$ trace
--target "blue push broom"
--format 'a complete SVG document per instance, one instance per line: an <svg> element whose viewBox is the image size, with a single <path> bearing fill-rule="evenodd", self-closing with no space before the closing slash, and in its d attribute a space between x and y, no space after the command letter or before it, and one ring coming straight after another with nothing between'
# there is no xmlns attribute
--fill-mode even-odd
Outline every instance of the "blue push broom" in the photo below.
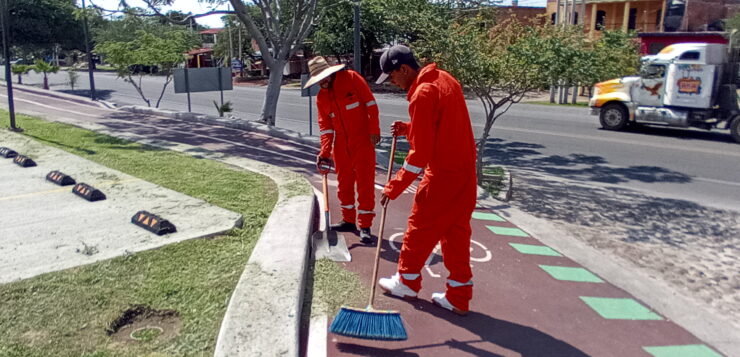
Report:
<svg viewBox="0 0 740 357"><path fill-rule="evenodd" d="M382 208L382 212L372 280L372 284L368 306L364 309L343 306L335 318L330 327L330 331L335 334L358 338L376 340L407 340L407 334L401 317L399 311L381 310L374 310L373 305L377 282L380 253L386 215L387 202ZM392 143L388 168L387 183L391 179L396 143L396 138L394 135Z"/></svg>

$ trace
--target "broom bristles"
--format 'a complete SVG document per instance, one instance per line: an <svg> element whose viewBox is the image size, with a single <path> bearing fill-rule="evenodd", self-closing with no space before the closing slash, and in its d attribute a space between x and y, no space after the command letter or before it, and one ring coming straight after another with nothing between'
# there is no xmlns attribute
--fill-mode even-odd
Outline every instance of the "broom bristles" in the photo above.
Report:
<svg viewBox="0 0 740 357"><path fill-rule="evenodd" d="M330 331L335 334L358 338L376 340L407 340L407 334L400 313L396 311L392 311L364 309L359 309L348 307L342 307L332 323L330 327Z"/></svg>

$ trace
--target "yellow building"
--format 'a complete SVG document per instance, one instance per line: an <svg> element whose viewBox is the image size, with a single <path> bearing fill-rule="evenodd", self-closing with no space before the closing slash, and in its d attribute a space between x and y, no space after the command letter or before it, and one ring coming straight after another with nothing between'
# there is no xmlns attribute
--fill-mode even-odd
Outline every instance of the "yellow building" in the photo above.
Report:
<svg viewBox="0 0 740 357"><path fill-rule="evenodd" d="M660 32L663 27L664 16L666 9L666 1L662 0L575 0L575 9L573 9L574 0L547 0L547 12L553 21L559 23L586 24L585 31L593 33L602 29L613 30L621 29L626 31L633 30L640 32ZM556 19L558 4L560 5L560 19ZM582 17L585 11L585 19Z"/></svg>

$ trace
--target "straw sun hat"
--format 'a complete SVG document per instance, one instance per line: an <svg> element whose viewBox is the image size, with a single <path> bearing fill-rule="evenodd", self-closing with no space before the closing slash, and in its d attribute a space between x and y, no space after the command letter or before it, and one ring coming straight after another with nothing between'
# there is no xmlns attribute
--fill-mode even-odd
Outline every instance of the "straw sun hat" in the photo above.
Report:
<svg viewBox="0 0 740 357"><path fill-rule="evenodd" d="M342 64L330 66L327 62L325 58L321 56L317 56L309 61L308 65L311 78L304 84L303 89L308 88L326 78L332 74L344 68L346 64Z"/></svg>

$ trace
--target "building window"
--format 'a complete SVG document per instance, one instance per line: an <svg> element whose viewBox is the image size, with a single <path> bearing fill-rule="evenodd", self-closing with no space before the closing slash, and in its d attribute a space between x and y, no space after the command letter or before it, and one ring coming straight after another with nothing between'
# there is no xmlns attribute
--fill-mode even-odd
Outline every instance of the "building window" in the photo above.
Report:
<svg viewBox="0 0 740 357"><path fill-rule="evenodd" d="M595 26L594 30L600 30L604 29L605 20L606 16L606 12L602 10L598 10L596 16Z"/></svg>
<svg viewBox="0 0 740 357"><path fill-rule="evenodd" d="M552 24L556 24L556 13L552 13L551 18L551 22Z"/></svg>
<svg viewBox="0 0 740 357"><path fill-rule="evenodd" d="M637 9L632 7L629 11L628 26L628 30L634 30L636 29L636 25Z"/></svg>
<svg viewBox="0 0 740 357"><path fill-rule="evenodd" d="M574 23L572 24L577 25L579 23L578 20L579 15L578 12L576 12L574 18Z"/></svg>

